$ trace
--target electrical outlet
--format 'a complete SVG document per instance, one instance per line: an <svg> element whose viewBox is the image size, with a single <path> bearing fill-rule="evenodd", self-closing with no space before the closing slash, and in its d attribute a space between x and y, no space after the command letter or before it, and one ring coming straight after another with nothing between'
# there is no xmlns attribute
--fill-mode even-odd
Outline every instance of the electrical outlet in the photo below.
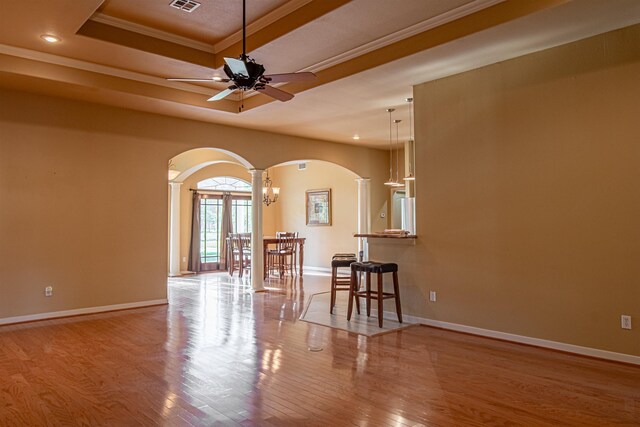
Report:
<svg viewBox="0 0 640 427"><path fill-rule="evenodd" d="M187 261L186 257L182 257L182 262L187 262Z"/></svg>
<svg viewBox="0 0 640 427"><path fill-rule="evenodd" d="M437 300L437 296L436 291L430 291L429 296L430 301L432 302L436 302Z"/></svg>
<svg viewBox="0 0 640 427"><path fill-rule="evenodd" d="M622 315L621 318L621 328L626 329L632 329L632 327L631 316L627 315Z"/></svg>
<svg viewBox="0 0 640 427"><path fill-rule="evenodd" d="M53 287L51 286L46 286L44 292L46 297L48 297L52 296L53 291Z"/></svg>

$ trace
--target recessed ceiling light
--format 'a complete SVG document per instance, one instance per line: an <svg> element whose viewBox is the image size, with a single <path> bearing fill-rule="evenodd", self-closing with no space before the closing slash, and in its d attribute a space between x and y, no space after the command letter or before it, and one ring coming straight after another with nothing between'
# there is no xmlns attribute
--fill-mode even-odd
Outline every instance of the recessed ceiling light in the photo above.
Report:
<svg viewBox="0 0 640 427"><path fill-rule="evenodd" d="M360 138L360 136L358 135L354 135L352 138L352 139L357 140L361 139Z"/></svg>
<svg viewBox="0 0 640 427"><path fill-rule="evenodd" d="M212 80L215 81L221 81L222 79L222 78L218 76L216 76L212 77Z"/></svg>
<svg viewBox="0 0 640 427"><path fill-rule="evenodd" d="M40 36L43 40L49 43L56 43L61 41L61 38L54 35L48 34L44 34Z"/></svg>

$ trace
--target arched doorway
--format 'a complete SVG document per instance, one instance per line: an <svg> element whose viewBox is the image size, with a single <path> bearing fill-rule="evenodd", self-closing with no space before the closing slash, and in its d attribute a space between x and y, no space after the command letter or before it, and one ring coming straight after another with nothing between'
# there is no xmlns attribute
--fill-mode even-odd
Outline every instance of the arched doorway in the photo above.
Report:
<svg viewBox="0 0 640 427"><path fill-rule="evenodd" d="M198 197L197 212L205 210L205 219L218 209L216 205L221 204L222 193L229 193L233 190L237 191L244 201L240 204L247 206L251 206L251 164L241 157L228 151L211 148L197 148L178 154L169 160L169 183L170 187L169 208L169 276L179 276L191 270L191 253L194 194L200 193L205 194L209 192L210 196ZM223 232L209 221L209 231L219 236L211 240L211 233L207 233L205 227L205 240L202 254L205 259L205 266L208 270L221 268L219 259L220 251L220 242ZM203 207L199 206L202 199ZM211 181L215 177L218 181ZM239 186L234 189L233 184Z"/></svg>

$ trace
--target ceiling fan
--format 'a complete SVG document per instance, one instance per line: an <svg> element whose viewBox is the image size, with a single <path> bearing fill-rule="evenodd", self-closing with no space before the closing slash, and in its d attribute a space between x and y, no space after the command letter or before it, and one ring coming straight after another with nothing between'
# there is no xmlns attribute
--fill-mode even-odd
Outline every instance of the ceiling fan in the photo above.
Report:
<svg viewBox="0 0 640 427"><path fill-rule="evenodd" d="M223 69L228 78L223 78L215 77L206 79L190 78L168 78L169 81L198 82L231 82L232 84L226 89L211 97L206 101L216 101L221 100L237 90L243 91L254 90L283 102L291 100L295 95L269 85L271 83L306 81L312 80L316 78L315 74L311 72L303 72L266 75L264 66L258 63L253 59L246 55L246 15L245 4L246 0L243 0L243 52L239 58L224 58L225 64Z"/></svg>

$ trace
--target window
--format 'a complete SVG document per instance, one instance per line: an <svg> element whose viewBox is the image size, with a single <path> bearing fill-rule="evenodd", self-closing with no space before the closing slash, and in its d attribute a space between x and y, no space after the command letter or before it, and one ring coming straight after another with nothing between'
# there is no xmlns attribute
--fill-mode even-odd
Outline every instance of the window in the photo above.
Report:
<svg viewBox="0 0 640 427"><path fill-rule="evenodd" d="M214 178L209 178L202 181L198 182L197 187L198 189L218 191L225 192L223 191L236 192L244 192L251 193L251 186L248 182L232 177L212 177Z"/></svg>
<svg viewBox="0 0 640 427"><path fill-rule="evenodd" d="M251 232L251 186L248 182L232 177L212 177L199 182L196 187L200 190L208 190L212 194L203 194L200 201L201 217L200 249L201 265L203 271L225 269L221 262L221 253L222 245L226 244L226 236L222 236L223 194L227 192L233 193L231 206L232 218L232 228L229 232L238 233L244 233Z"/></svg>
<svg viewBox="0 0 640 427"><path fill-rule="evenodd" d="M208 264L207 269L219 269L221 242L221 235L222 198L204 198L200 200L201 218L201 230L200 243L201 261L202 265Z"/></svg>

